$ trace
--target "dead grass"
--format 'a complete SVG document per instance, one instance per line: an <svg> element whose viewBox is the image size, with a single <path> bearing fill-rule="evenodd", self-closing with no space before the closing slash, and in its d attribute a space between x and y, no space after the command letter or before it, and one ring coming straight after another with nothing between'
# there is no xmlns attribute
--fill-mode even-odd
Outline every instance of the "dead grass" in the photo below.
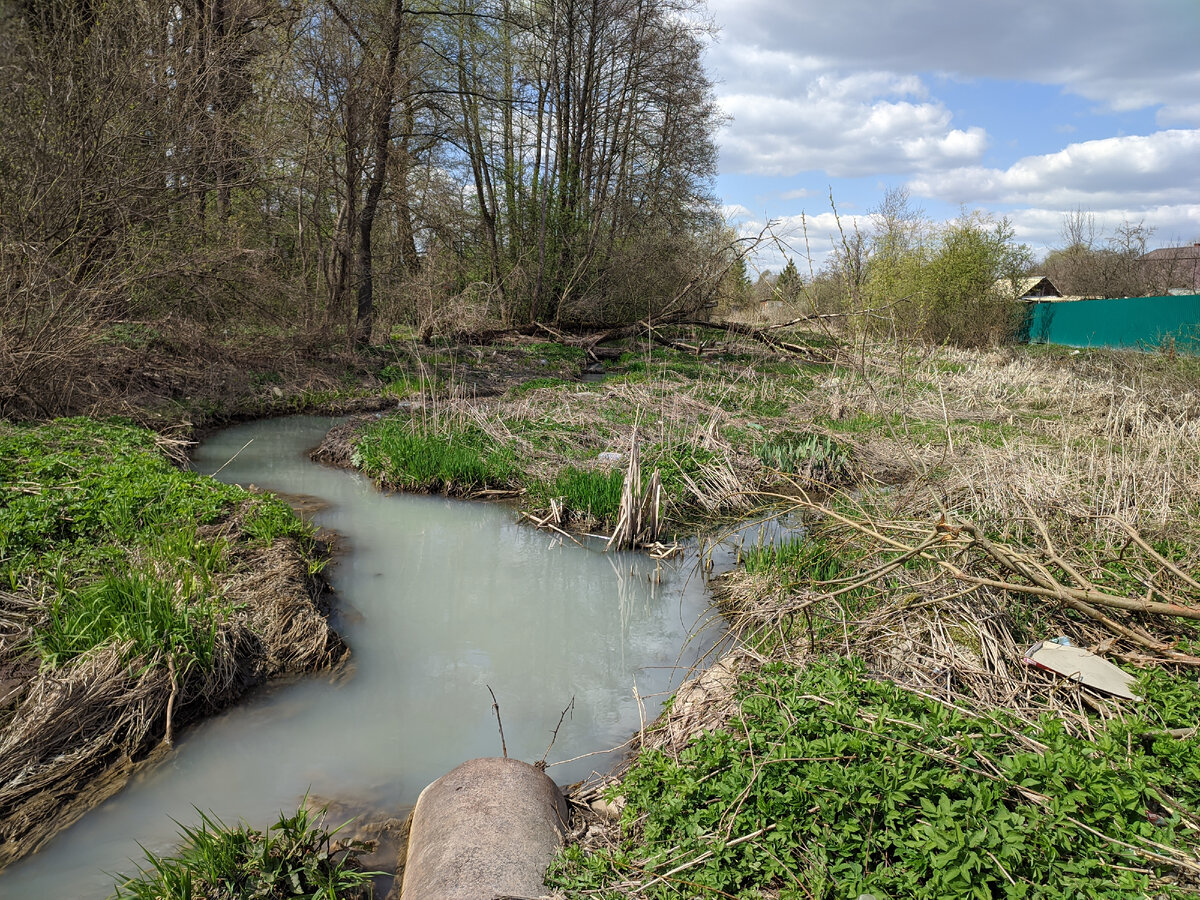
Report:
<svg viewBox="0 0 1200 900"><path fill-rule="evenodd" d="M945 349L923 359L910 359L894 349L879 347L866 357L868 364L861 373L843 372L818 384L808 408L837 422L853 422L857 415L880 420L854 435L864 462L883 482L905 481L915 504L952 511L987 527L1023 529L1022 518L1031 511L1051 521L1069 521L1101 540L1122 539L1110 522L1117 517L1155 534L1181 529L1195 536L1195 513L1200 495L1200 391L1183 389L1171 375L1125 364L1098 371L1094 363L1080 370L1065 361L1032 357L1024 350L980 351Z"/></svg>
<svg viewBox="0 0 1200 900"><path fill-rule="evenodd" d="M176 673L173 667L141 659L126 662L128 648L109 644L93 650L63 668L28 672L16 702L8 705L0 732L0 869L32 851L124 784L136 767L170 744L172 732L190 721L230 705L254 685L273 677L315 669L340 658L346 650L316 605L303 554L294 542L282 539L270 547L240 550L222 579L221 590L235 612L218 626L211 670ZM30 667L26 638L35 619L46 613L41 603L31 597L0 594L0 659ZM236 519L222 527L227 534L237 531Z"/></svg>

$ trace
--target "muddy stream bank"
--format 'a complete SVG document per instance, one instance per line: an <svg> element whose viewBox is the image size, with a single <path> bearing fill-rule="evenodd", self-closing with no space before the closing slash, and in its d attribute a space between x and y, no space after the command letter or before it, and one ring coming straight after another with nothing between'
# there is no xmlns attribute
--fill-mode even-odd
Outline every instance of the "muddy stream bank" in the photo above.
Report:
<svg viewBox="0 0 1200 900"><path fill-rule="evenodd" d="M309 794L396 815L410 807L423 787L465 759L501 753L488 685L499 699L509 755L532 762L544 757L562 710L575 700L547 757L549 775L563 785L611 767L618 754L590 755L622 744L659 710L667 694L711 647L720 628L703 626L711 617L695 551L662 566L644 555L599 553L517 523L515 510L504 505L380 493L368 480L352 472L315 464L306 455L333 423L325 417L292 417L240 425L209 437L195 452L195 466L222 479L304 497L315 523L338 534L342 550L326 573L335 591L335 624L353 650L343 671L268 688L238 707L184 732L173 753L34 855L0 874L0 897L104 898L112 888L111 872L130 872L145 849L169 853L177 839L177 823L196 824L201 809L231 824L242 818L262 828ZM714 568L728 567L732 550L717 550Z"/></svg>

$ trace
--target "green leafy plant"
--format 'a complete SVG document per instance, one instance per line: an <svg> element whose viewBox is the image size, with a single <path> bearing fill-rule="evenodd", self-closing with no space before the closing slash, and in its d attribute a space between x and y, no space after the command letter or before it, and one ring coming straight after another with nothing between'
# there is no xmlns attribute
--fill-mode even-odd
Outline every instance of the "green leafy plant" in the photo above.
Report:
<svg viewBox="0 0 1200 900"><path fill-rule="evenodd" d="M851 458L848 452L826 435L810 433L789 433L780 434L756 446L756 454L763 465L785 474L800 475L814 481L831 484L846 478L851 470Z"/></svg>
<svg viewBox="0 0 1200 900"><path fill-rule="evenodd" d="M202 812L199 827L181 827L182 847L175 856L161 856L147 852L149 866L134 877L117 877L113 900L220 900L240 898L323 900L347 900L368 897L372 873L362 871L355 860L367 846L353 842L339 849L332 840L340 829L326 830L303 805L293 816L281 814L277 822L262 832L242 823L233 828Z"/></svg>
<svg viewBox="0 0 1200 900"><path fill-rule="evenodd" d="M803 669L777 664L746 677L739 694L740 711L727 729L702 734L678 754L645 749L619 788L627 801L622 821L627 840L616 848L589 855L577 849L562 856L552 871L549 882L570 892L603 892L620 883L640 884L639 897L698 895L817 897L1069 897L1139 898L1169 891L1167 852L1187 859L1197 848L1196 832L1184 821L1195 817L1197 742L1174 741L1164 762L1160 742L1145 742L1160 724L1139 714L1099 727L1092 741L1071 736L1060 720L1047 716L1033 730L999 714L975 715L870 678L858 660L821 660ZM1166 723L1198 713L1194 681L1157 674L1143 689L1148 697L1175 702Z"/></svg>

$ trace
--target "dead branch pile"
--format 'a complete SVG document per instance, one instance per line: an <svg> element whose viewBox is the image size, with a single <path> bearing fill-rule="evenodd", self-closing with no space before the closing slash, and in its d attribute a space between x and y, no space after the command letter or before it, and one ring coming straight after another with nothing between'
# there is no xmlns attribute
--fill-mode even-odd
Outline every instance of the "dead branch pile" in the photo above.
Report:
<svg viewBox="0 0 1200 900"><path fill-rule="evenodd" d="M820 348L781 337L782 330L802 326L810 326L824 320L841 318L841 314L812 314L774 325L760 326L733 321L705 322L682 316L641 320L635 323L601 330L582 330L574 334L541 322L519 327L489 329L480 327L480 323L464 326L458 321L438 323L442 329L451 324L450 333L457 343L486 344L522 336L537 335L564 345L583 349L591 360L600 360L604 355L601 346L608 343L636 338L645 338L661 346L698 355L716 349L708 342L692 342L668 335L664 329L670 328L705 329L711 331L723 331L729 336L748 337L780 353L817 363L829 364L835 361L837 354L830 355ZM436 329L422 331L422 339L428 343Z"/></svg>
<svg viewBox="0 0 1200 900"><path fill-rule="evenodd" d="M20 661L26 670L16 700L0 718L0 868L36 850L43 842L120 788L138 764L170 745L173 729L229 705L252 686L272 677L315 669L339 659L346 650L313 601L314 592L301 551L291 540L279 540L272 547L241 550L224 575L222 592L232 613L217 626L212 669L176 672L172 660L128 658L128 646L109 645L97 648L60 669L38 671L27 638L38 617L46 615L45 606L33 597L0 594L0 669Z"/></svg>
<svg viewBox="0 0 1200 900"><path fill-rule="evenodd" d="M951 702L990 708L1003 708L1032 719L1045 710L1078 714L1074 724L1086 729L1085 706L1106 716L1114 712L1103 696L1024 664L1025 651L1035 642L1059 636L1129 666L1200 666L1200 658L1179 645L1183 620L1200 620L1200 581L1190 571L1197 561L1168 559L1126 521L1110 523L1127 538L1115 547L1066 550L1043 521L1030 513L1026 524L1041 540L1031 546L991 536L972 523L874 518L861 507L818 503L803 497L796 502L808 512L823 539L843 544L858 561L846 575L829 581L786 583L737 575L724 587L722 599L737 633L773 636L783 655L798 658L820 651L862 656L875 674Z"/></svg>

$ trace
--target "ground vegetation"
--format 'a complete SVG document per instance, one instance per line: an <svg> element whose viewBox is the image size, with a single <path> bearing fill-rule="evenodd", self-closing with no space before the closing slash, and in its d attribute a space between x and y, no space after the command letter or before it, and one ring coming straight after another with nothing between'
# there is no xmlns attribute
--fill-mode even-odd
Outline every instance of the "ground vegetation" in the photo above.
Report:
<svg viewBox="0 0 1200 900"><path fill-rule="evenodd" d="M853 890L883 896L1057 895L1168 896L1191 890L1196 877L1195 703L1199 469L1196 361L1184 356L1031 348L968 349L872 338L838 318L779 328L741 323L613 329L591 337L542 328L500 330L477 344L422 343L417 334L375 350L377 370L363 378L380 409L333 431L319 453L330 462L360 468L388 486L515 501L534 525L572 536L619 531L631 471L641 492L660 486L662 525L650 552L670 553L673 540L743 517L797 509L807 521L807 533L773 545L743 547L740 569L718 581L717 594L737 639L736 650L674 698L665 717L634 739L639 753L622 778L575 788L580 805L602 795L625 810L618 822L591 816L551 877L567 896L839 896ZM7 426L7 440L47 446L11 457L45 461L6 477L13 528L45 549L4 555L17 573L5 622L43 678L101 655L124 673L132 654L158 654L159 697L179 672L218 671L239 554L269 554L244 495L185 479L177 489L152 435L127 426L79 421L37 428ZM44 637L57 605L63 625L95 595L154 597L151 572L171 581L170 609L192 589L186 622L129 626L128 644L87 647ZM1036 641L1061 635L1135 673L1143 703L1116 700L1025 665L1022 654ZM141 450L113 459L159 486L145 495L179 504L178 520L197 522L166 546L148 535L164 511L144 502L88 504L89 496L136 494L139 479L103 487L106 469L83 451L117 445ZM60 570L58 546L101 547L91 571ZM302 546L307 538L282 516L276 525ZM170 712L142 743L157 746ZM31 671L12 680L22 704Z"/></svg>
<svg viewBox="0 0 1200 900"><path fill-rule="evenodd" d="M0 426L0 867L21 857L122 785L138 765L169 748L178 729L235 701L254 685L273 677L325 667L345 653L320 609L312 531L280 500L224 485L179 467L184 444L122 422L74 419L29 426Z"/></svg>
<svg viewBox="0 0 1200 900"><path fill-rule="evenodd" d="M861 480L850 490L821 490L794 478L770 494L786 508L804 510L809 531L774 546L744 548L741 568L715 589L740 641L723 661L680 691L661 721L635 739L641 749L625 774L584 788L576 799L600 801L580 842L561 858L552 880L564 896L1101 896L1191 896L1197 886L1196 730L1200 539L1195 526L1199 455L1194 361L1152 355L1052 349L907 351L875 345L862 368L850 359L813 375L783 420L812 422L849 451ZM1062 637L1134 672L1140 702L1120 700L1027 665L1023 655L1038 641Z"/></svg>

